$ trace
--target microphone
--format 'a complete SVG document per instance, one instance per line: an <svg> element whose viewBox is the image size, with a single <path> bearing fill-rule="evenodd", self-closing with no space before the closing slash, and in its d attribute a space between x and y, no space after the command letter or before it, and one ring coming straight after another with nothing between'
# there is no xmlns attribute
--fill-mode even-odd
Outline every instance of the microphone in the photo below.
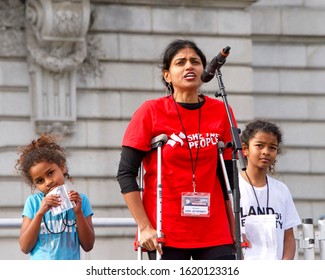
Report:
<svg viewBox="0 0 325 280"><path fill-rule="evenodd" d="M227 46L226 47L222 49L218 55L214 57L210 64L208 64L201 74L201 80L205 83L209 82L214 76L217 69L220 69L225 62L228 55L229 55L231 47Z"/></svg>

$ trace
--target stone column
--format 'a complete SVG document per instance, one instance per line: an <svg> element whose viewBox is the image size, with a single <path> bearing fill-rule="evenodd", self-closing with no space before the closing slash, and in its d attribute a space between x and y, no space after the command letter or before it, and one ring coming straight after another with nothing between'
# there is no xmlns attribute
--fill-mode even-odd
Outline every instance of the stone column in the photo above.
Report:
<svg viewBox="0 0 325 280"><path fill-rule="evenodd" d="M33 101L32 118L35 123L35 128L37 133L49 133L68 134L74 132L76 119L76 74L79 67L87 56L86 45L86 36L90 22L90 4L89 0L72 0L68 1L48 0L28 0L26 3L26 26L28 58L30 77L30 91Z"/></svg>

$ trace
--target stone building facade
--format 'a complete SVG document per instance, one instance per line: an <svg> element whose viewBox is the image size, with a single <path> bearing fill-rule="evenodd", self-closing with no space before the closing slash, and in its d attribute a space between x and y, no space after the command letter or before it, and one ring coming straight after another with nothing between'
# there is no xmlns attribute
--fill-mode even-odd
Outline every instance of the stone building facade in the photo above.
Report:
<svg viewBox="0 0 325 280"><path fill-rule="evenodd" d="M133 113L142 102L166 94L160 79L159 60L164 47L174 38L187 38L195 41L203 50L209 62L224 46L231 46L231 53L222 69L223 79L230 103L240 127L254 118L265 118L277 122L284 130L285 154L278 159L277 176L289 186L301 218L313 218L315 222L325 213L325 141L325 78L325 2L321 0L94 0L55 1L51 0L0 0L0 192L0 218L20 218L24 201L31 191L15 172L14 167L17 156L17 147L24 145L43 132L54 132L63 136L63 144L69 152L68 162L70 173L75 179L76 190L88 194L95 212L94 218L111 218L130 217L121 196L116 178L122 135ZM135 228L112 228L96 227L96 240L94 250L84 255L84 259L136 259L133 249L133 239ZM18 239L19 229L0 228L0 259L28 259L19 250ZM218 89L217 81L213 80L202 87L204 93L213 96Z"/></svg>

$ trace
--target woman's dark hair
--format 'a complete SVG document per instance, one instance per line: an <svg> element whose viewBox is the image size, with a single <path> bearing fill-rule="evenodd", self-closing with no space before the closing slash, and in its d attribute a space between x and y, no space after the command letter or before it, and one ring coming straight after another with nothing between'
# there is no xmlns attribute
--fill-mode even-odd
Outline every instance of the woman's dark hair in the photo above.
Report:
<svg viewBox="0 0 325 280"><path fill-rule="evenodd" d="M277 139L278 143L278 154L281 154L280 144L282 144L282 138L283 134L281 130L276 124L269 121L263 120L255 120L255 121L248 123L245 128L242 132L241 134L241 138L242 144L246 144L248 146L250 139L254 137L258 132L271 133L275 135Z"/></svg>
<svg viewBox="0 0 325 280"><path fill-rule="evenodd" d="M206 58L204 54L203 53L193 41L187 40L178 39L173 41L166 47L166 48L162 56L162 62L161 69L163 74L164 71L165 70L169 70L171 63L172 60L179 50L186 48L188 48L192 49L197 53L200 58L204 68L206 67ZM167 88L168 84L165 80L163 75L162 76L162 81L163 83Z"/></svg>

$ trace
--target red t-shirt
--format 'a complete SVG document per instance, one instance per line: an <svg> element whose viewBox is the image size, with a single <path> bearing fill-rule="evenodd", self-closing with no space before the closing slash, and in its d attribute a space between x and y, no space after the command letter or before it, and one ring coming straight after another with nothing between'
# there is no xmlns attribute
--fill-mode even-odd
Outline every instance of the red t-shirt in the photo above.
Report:
<svg viewBox="0 0 325 280"><path fill-rule="evenodd" d="M145 170L144 181L145 187L143 197L143 201L146 212L153 226L156 227L156 199L157 177L157 150L151 150L151 141L153 137L163 134L168 135L168 141L162 146L162 177L162 231L165 236L165 246L180 248L199 248L233 243L230 232L222 190L216 173L218 158L218 141L222 141L226 144L232 140L230 125L225 106L222 101L205 96L205 102L201 109L189 110L175 103L172 97L164 97L154 100L146 101L134 114L127 128L122 145L145 151L149 151L143 161ZM181 215L181 192L193 192L192 179L193 175L192 168L195 164L196 192L210 193L210 217L185 217ZM229 161L232 157L232 150L228 148L224 153L224 159ZM192 153L192 161L189 150L189 146ZM198 157L197 151L199 146Z"/></svg>

